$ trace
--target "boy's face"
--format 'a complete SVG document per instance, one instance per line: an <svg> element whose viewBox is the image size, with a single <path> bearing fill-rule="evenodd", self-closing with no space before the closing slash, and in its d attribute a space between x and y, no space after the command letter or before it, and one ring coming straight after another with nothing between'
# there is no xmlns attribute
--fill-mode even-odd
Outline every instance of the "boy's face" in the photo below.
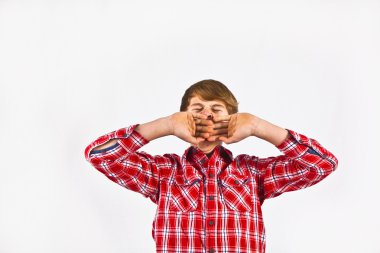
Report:
<svg viewBox="0 0 380 253"><path fill-rule="evenodd" d="M200 113L205 115L220 116L227 115L229 114L224 102L218 100L214 100L208 101L201 99L199 96L195 95L195 96L191 98L189 105L187 109L188 112L196 113ZM199 143L198 147L202 152L206 153L206 154L211 152L216 146L221 144L221 141L213 141L211 142L206 140Z"/></svg>

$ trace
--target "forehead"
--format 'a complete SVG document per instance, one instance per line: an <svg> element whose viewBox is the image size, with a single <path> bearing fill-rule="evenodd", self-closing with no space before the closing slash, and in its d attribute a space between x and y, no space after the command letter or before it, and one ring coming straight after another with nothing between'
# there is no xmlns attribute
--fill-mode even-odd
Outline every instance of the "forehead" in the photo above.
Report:
<svg viewBox="0 0 380 253"><path fill-rule="evenodd" d="M218 106L226 108L226 107L223 101L219 100L204 100L202 99L197 95L190 99L189 106L207 106L211 107L214 106Z"/></svg>

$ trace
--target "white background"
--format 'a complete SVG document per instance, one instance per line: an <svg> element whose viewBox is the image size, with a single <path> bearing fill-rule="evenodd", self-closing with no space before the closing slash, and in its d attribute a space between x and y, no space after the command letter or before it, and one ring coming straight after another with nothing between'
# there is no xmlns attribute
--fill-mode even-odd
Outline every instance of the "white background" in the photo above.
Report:
<svg viewBox="0 0 380 253"><path fill-rule="evenodd" d="M288 193L265 202L263 206L267 235L267 253L317 253L321 252L380 253L379 236L380 219L379 194L379 109L380 31L380 1L221 1L66 1L14 1L0 0L0 167L0 253L36 252L42 253L91 252L155 252L155 247L150 230L156 208L152 202L111 182L84 160L84 148L99 136L116 129L166 116L179 110L180 100L186 88L199 80L211 78L225 83L237 97L241 112L250 112L276 124L299 132L316 139L339 158L339 169L319 184L301 191ZM262 157L280 154L276 148L258 139L250 138L227 147L236 155L242 153L254 154ZM181 154L188 145L172 136L153 141L141 149L152 154L176 153Z"/></svg>

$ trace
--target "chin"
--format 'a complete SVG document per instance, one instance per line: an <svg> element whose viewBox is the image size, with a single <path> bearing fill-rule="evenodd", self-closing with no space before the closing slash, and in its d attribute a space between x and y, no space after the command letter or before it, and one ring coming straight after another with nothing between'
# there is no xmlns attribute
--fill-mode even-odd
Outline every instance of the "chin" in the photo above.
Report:
<svg viewBox="0 0 380 253"><path fill-rule="evenodd" d="M203 141L199 143L198 147L201 151L205 152L209 152L211 151L222 142L220 141L211 141L213 142L207 141Z"/></svg>

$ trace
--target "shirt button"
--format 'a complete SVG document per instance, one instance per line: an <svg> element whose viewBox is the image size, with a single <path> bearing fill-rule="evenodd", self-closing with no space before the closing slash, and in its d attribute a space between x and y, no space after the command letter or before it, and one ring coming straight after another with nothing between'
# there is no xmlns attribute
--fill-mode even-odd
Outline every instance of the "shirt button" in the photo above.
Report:
<svg viewBox="0 0 380 253"><path fill-rule="evenodd" d="M214 196L212 194L210 197L209 195L209 200L214 200Z"/></svg>
<svg viewBox="0 0 380 253"><path fill-rule="evenodd" d="M235 184L239 184L239 181L237 180L234 181Z"/></svg>
<svg viewBox="0 0 380 253"><path fill-rule="evenodd" d="M209 253L215 253L216 252L215 249L211 248L209 251Z"/></svg>
<svg viewBox="0 0 380 253"><path fill-rule="evenodd" d="M214 225L214 221L212 220L210 220L209 223L210 226L213 226Z"/></svg>
<svg viewBox="0 0 380 253"><path fill-rule="evenodd" d="M209 177L212 178L214 178L214 174L213 173L209 173Z"/></svg>

